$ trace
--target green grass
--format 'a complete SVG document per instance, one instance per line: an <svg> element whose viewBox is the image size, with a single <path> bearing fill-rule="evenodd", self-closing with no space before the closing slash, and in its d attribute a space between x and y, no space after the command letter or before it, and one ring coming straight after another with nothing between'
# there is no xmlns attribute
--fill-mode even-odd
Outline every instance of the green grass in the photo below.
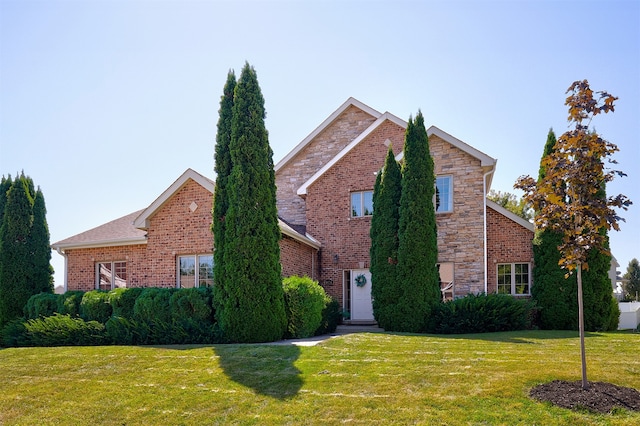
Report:
<svg viewBox="0 0 640 426"><path fill-rule="evenodd" d="M453 425L465 424L544 425L640 424L640 414L621 410L608 415L569 411L527 398L530 387L555 379L580 380L579 340L574 332L527 331L457 336L382 334L354 334L336 337L312 347L261 345L227 345L205 346L13 348L0 350L0 425L74 425L283 424L422 424ZM586 340L589 379L640 389L640 333L591 333Z"/></svg>

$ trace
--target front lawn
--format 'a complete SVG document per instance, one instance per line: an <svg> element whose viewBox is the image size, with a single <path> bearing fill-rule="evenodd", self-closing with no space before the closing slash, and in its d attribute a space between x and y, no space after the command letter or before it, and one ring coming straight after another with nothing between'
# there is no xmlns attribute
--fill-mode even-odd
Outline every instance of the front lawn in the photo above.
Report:
<svg viewBox="0 0 640 426"><path fill-rule="evenodd" d="M0 350L0 424L41 425L257 424L506 424L545 425L640 424L640 413L617 410L612 414L604 415L581 411L576 412L533 401L527 395L532 386L555 379L580 380L579 340L576 332L521 331L515 332L451 336L384 334L363 333L334 337L315 346L241 345L140 347L107 346L103 347L14 348ZM589 379L640 389L640 333L589 333L586 340Z"/></svg>

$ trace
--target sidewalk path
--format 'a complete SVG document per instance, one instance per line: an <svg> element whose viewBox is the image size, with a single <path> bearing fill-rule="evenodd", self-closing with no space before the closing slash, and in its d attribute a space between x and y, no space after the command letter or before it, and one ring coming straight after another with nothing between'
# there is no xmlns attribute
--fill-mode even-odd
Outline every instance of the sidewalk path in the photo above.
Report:
<svg viewBox="0 0 640 426"><path fill-rule="evenodd" d="M384 332L384 330L374 325L339 325L334 333L300 339L287 339L275 342L267 343L265 344L274 345L285 345L308 346L313 346L328 339L342 335L354 333L369 332L379 333Z"/></svg>

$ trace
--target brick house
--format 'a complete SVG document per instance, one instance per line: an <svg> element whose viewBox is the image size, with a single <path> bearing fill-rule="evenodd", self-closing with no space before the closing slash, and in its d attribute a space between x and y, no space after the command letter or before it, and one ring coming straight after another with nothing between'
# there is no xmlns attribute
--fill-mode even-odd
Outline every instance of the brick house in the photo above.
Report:
<svg viewBox="0 0 640 426"><path fill-rule="evenodd" d="M352 321L372 321L369 265L369 256L372 195L376 174L383 164L390 144L400 160L407 122L387 112L381 113L351 97L275 165L278 211L283 238L280 243L283 275L307 275L315 279L350 312ZM147 208L54 244L53 248L65 257L65 290L104 288L119 286L194 286L211 284L213 241L210 231L213 181L191 170L187 171ZM432 125L427 129L440 198L436 216L438 231L438 254L443 296L450 298L478 292L501 292L517 295L529 295L531 286L533 225L487 199L497 161ZM356 286L356 278L367 281L364 286Z"/></svg>

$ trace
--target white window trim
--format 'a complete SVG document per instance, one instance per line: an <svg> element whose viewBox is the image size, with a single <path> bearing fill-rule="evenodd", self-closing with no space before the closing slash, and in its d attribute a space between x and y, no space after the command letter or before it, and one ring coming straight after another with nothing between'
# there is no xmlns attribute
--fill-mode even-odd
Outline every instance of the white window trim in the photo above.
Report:
<svg viewBox="0 0 640 426"><path fill-rule="evenodd" d="M112 261L95 261L95 279L94 288L99 291L100 287L100 274L99 265L104 264L111 264L111 271L112 275L111 280L111 290L115 289L120 287L115 286L114 274L115 268L115 263L125 263L125 267L126 269L127 260L116 260ZM127 286L127 280L125 280L124 288L128 287Z"/></svg>
<svg viewBox="0 0 640 426"><path fill-rule="evenodd" d="M356 218L371 217L373 213L372 209L372 214L365 214L365 193L370 193L373 200L373 190L364 190L362 191L354 191L350 192L349 201L349 218ZM353 214L353 194L360 194L360 207L362 214L358 216ZM376 207L372 206L373 209Z"/></svg>
<svg viewBox="0 0 640 426"><path fill-rule="evenodd" d="M532 270L530 262L503 262L496 264L496 294L498 291L499 283L498 285L499 276L498 272L499 266L504 265L511 265L511 290L509 294L512 296L521 297L531 296ZM528 289L528 293L516 293L515 290L516 285L515 274L515 265L523 265L527 265L528 269L528 274L527 272L528 280L527 285Z"/></svg>
<svg viewBox="0 0 640 426"><path fill-rule="evenodd" d="M199 275L200 271L199 264L199 258L203 256L211 256L213 259L213 253L200 253L198 254L183 254L176 256L176 288L182 288L180 280L180 259L187 257L194 257L195 261L195 266L194 264L195 272L195 277L194 288L200 287L199 280Z"/></svg>
<svg viewBox="0 0 640 426"><path fill-rule="evenodd" d="M436 202L437 190L434 193L434 207L436 207L436 214L448 214L453 212L454 210L453 196L454 190L454 180L453 175L449 174L445 175L437 175L435 185L437 189L437 179L440 178L449 178L449 195L447 201L449 206L449 210L442 211L438 211L436 206Z"/></svg>

